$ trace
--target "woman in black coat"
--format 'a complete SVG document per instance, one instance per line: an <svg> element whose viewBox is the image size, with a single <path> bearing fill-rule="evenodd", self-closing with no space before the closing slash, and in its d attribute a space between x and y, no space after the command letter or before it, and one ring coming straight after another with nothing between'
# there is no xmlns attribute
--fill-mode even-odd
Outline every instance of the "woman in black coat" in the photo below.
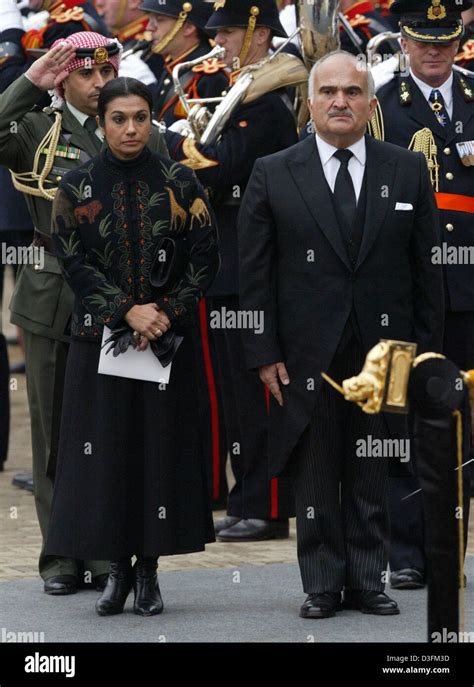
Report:
<svg viewBox="0 0 474 687"><path fill-rule="evenodd" d="M98 100L98 120L108 144L97 157L63 177L53 206L53 240L64 274L76 297L72 318L57 472L47 553L81 559L112 560L108 583L95 608L100 616L121 613L132 586L135 590L134 612L141 615L159 614L163 608L156 571L158 556L203 551L206 542L214 541L205 467L200 452L194 359L190 331L195 326L198 302L210 286L218 269L217 235L212 210L193 171L149 150L147 143L151 128L151 95L146 86L133 79L119 78L105 85ZM169 384L98 374L104 324L113 332L108 345L119 358L130 345L143 352L149 345L166 368L172 358ZM138 557L133 569L131 563L132 556Z"/></svg>

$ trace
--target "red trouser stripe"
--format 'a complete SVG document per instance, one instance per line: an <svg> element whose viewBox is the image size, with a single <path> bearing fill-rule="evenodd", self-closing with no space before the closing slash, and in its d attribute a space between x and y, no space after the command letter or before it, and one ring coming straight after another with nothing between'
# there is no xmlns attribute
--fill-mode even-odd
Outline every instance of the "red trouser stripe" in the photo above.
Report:
<svg viewBox="0 0 474 687"><path fill-rule="evenodd" d="M199 309L200 329L203 352L205 373L208 387L211 413L211 433L213 477L212 492L213 499L219 498L220 482L220 448L219 417L218 402L215 379L210 350L207 323L207 317L206 300L202 298L199 305Z"/></svg>
<svg viewBox="0 0 474 687"><path fill-rule="evenodd" d="M278 478L273 478L270 485L271 493L271 511L270 518L274 519L278 518ZM269 414L270 410L270 392L267 386L264 385L267 414Z"/></svg>

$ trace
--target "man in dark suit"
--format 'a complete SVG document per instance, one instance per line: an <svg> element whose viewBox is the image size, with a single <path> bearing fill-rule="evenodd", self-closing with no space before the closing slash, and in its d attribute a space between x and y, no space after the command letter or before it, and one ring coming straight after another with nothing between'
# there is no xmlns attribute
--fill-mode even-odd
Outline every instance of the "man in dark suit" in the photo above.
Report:
<svg viewBox="0 0 474 687"><path fill-rule="evenodd" d="M341 593L344 588L344 607L381 615L398 614L397 604L383 593L388 544L387 455L372 458L370 450L359 450L375 439L384 440L391 437L401 454L407 440L404 427L395 435L385 416L364 414L359 407L348 403L320 379L323 370L339 381L360 371L366 352L382 338L417 341L419 351L438 351L442 344L443 316L442 274L430 257L438 241L436 208L424 156L363 136L376 103L372 78L351 54L339 50L318 61L310 76L309 104L316 133L293 147L257 161L244 197L238 223L242 309L264 313L263 333L243 332L248 368L256 368L272 393L269 436L274 475L286 470L292 475L296 499L299 565L307 598L299 614L306 618L328 618L341 608Z"/></svg>

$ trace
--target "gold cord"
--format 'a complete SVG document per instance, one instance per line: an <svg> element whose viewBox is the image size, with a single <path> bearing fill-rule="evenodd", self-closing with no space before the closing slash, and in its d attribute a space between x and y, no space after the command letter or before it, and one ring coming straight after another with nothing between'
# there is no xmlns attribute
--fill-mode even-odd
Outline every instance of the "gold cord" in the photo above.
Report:
<svg viewBox="0 0 474 687"><path fill-rule="evenodd" d="M462 471L463 449L463 435L462 414L460 410L456 410L452 412L456 420L457 465L458 476L457 480L458 492L458 505L461 509L462 517L458 518L458 532L459 544L458 548L459 558L459 630L463 633L465 624L464 591L464 576L463 572L464 562L464 524L463 501L463 475Z"/></svg>
<svg viewBox="0 0 474 687"><path fill-rule="evenodd" d="M426 158L430 175L431 182L436 193L439 191L439 166L437 160L437 148L433 134L429 128L425 127L414 134L408 147L408 149L417 152L422 152Z"/></svg>
<svg viewBox="0 0 474 687"><path fill-rule="evenodd" d="M35 154L32 172L16 173L10 170L14 187L23 193L53 201L57 192L57 188L45 189L43 184L47 183L52 184L52 181L46 180L53 166L56 149L61 132L62 122L62 113L59 111L55 111L55 121L38 146ZM42 171L38 173L41 151L47 147L46 159ZM30 186L22 182L37 183L37 188Z"/></svg>
<svg viewBox="0 0 474 687"><path fill-rule="evenodd" d="M176 35L182 27L187 20L188 13L191 11L192 7L191 3L184 3L183 8L178 17L173 27L164 37L159 43L152 47L152 52L156 54L162 52L166 48Z"/></svg>

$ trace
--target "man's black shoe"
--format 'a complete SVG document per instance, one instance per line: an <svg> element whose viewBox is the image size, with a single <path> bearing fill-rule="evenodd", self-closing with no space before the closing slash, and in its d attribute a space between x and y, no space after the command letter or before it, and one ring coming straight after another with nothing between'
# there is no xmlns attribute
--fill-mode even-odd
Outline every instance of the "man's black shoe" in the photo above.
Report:
<svg viewBox="0 0 474 687"><path fill-rule="evenodd" d="M389 597L384 592L365 590L346 590L344 593L343 609L360 610L362 613L380 615L394 615L400 613L397 603Z"/></svg>
<svg viewBox="0 0 474 687"><path fill-rule="evenodd" d="M45 580L44 585L44 592L51 595L64 595L75 594L78 590L78 581L76 577L72 575L61 575L57 576L53 576Z"/></svg>
<svg viewBox="0 0 474 687"><path fill-rule="evenodd" d="M341 593L326 592L321 593L315 593L309 594L303 605L301 607L299 614L301 618L315 619L333 617L337 611L341 610Z"/></svg>
<svg viewBox="0 0 474 687"><path fill-rule="evenodd" d="M215 522L214 527L215 533L217 534L221 531L229 528L238 523L242 519L238 517L226 515L225 517Z"/></svg>
<svg viewBox="0 0 474 687"><path fill-rule="evenodd" d="M289 538L289 520L243 519L231 527L222 530L218 533L217 540L225 542L242 542L267 540Z"/></svg>
<svg viewBox="0 0 474 687"><path fill-rule="evenodd" d="M390 576L390 585L392 589L401 590L407 590L420 589L425 586L425 582L423 574L420 570L413 568L405 568L395 571L393 571Z"/></svg>

